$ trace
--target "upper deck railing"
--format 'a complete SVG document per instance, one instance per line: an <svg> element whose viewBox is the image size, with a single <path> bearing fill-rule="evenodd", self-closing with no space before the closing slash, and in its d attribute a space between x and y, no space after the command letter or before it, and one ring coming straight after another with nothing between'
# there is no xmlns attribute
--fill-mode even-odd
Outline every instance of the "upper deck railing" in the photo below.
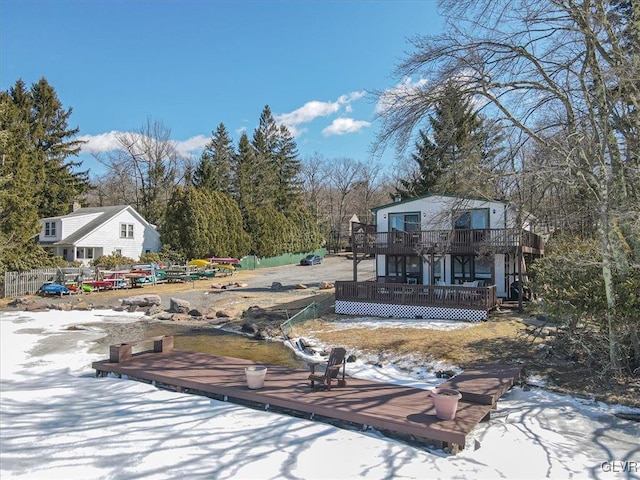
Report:
<svg viewBox="0 0 640 480"><path fill-rule="evenodd" d="M544 250L544 243L540 236L526 230L512 229L463 229L458 230L443 230L378 232L364 231L353 233L353 252L376 254L427 254L431 253L442 254L475 254L481 252L506 253L522 246L523 252L543 254Z"/></svg>

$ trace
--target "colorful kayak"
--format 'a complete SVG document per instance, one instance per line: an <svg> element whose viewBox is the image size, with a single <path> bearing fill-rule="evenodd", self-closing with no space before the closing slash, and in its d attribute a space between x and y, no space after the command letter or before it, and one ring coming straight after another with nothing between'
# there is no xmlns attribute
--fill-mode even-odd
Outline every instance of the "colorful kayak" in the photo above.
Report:
<svg viewBox="0 0 640 480"><path fill-rule="evenodd" d="M71 290L64 285L56 284L45 284L40 287L40 293L43 295L57 295L70 294Z"/></svg>
<svg viewBox="0 0 640 480"><path fill-rule="evenodd" d="M211 262L207 261L209 260L202 259L195 259L188 262L187 265L199 268L202 268L208 266Z"/></svg>

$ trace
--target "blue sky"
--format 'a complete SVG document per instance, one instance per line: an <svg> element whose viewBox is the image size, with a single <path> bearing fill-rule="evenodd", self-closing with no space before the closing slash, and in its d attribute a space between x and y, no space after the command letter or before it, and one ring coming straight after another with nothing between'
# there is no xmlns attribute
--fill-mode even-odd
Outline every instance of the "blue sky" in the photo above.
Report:
<svg viewBox="0 0 640 480"><path fill-rule="evenodd" d="M408 37L437 33L441 26L435 0L393 1L113 1L31 1L3 0L0 4L0 89L7 90L21 77L29 86L44 76L55 89L65 108L73 107L70 126L80 128L80 136L89 142L80 158L94 173L98 171L89 151L104 151L113 147L113 132L137 131L150 119L168 126L181 151L197 156L219 123L224 123L236 142L243 129L251 135L265 105L269 105L277 121L285 123L295 136L301 158L317 152L327 158L345 157L370 162L370 147L379 127L373 120L375 104L369 92L394 88L402 79L392 77L396 65L411 48ZM386 151L381 161L387 165L393 163L393 151Z"/></svg>

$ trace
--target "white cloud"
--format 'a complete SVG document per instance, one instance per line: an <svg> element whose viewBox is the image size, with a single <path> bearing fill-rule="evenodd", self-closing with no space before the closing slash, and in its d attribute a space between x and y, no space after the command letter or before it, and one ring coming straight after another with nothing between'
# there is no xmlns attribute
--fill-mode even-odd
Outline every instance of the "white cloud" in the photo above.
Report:
<svg viewBox="0 0 640 480"><path fill-rule="evenodd" d="M394 87L386 90L379 98L375 108L375 112L383 115L393 108L397 101L414 95L424 89L428 83L426 79L422 78L415 82L409 77L404 77L401 82Z"/></svg>
<svg viewBox="0 0 640 480"><path fill-rule="evenodd" d="M195 152L201 152L209 141L211 137L207 137L203 135L197 135L183 141L174 141L177 151L182 155L188 155Z"/></svg>
<svg viewBox="0 0 640 480"><path fill-rule="evenodd" d="M276 122L281 123L287 126L293 126L313 121L317 117L327 116L338 112L340 107L339 102L329 102L311 101L306 103L301 107L293 112L276 115L275 118Z"/></svg>
<svg viewBox="0 0 640 480"><path fill-rule="evenodd" d="M140 135L137 133L124 132L116 131L111 131L106 133L95 135L87 135L79 136L78 140L87 142L81 148L83 153L96 154L110 152L118 150L121 146L117 138L123 135ZM182 141L173 141L176 149L181 155L188 155L195 152L200 152L205 146L210 139L203 135L197 135Z"/></svg>
<svg viewBox="0 0 640 480"><path fill-rule="evenodd" d="M323 129L322 132L324 136L338 135L342 135L348 133L352 133L357 132L364 128L368 127L372 124L368 121L356 120L349 118L338 118L333 121L331 125Z"/></svg>
<svg viewBox="0 0 640 480"><path fill-rule="evenodd" d="M95 154L113 151L119 149L119 143L117 139L118 136L123 134L123 132L115 131L96 135L83 135L78 137L78 140L84 141L88 143L83 144L81 148L83 153Z"/></svg>
<svg viewBox="0 0 640 480"><path fill-rule="evenodd" d="M275 115L274 116L275 121L280 124L284 124L295 137L306 131L306 129L302 129L297 126L311 122L317 118L324 117L339 113L340 109L344 107L345 111L350 112L352 111L351 103L365 96L365 91L360 92L352 92L348 94L342 95L334 102L324 102L315 100L307 102L301 107L291 112Z"/></svg>

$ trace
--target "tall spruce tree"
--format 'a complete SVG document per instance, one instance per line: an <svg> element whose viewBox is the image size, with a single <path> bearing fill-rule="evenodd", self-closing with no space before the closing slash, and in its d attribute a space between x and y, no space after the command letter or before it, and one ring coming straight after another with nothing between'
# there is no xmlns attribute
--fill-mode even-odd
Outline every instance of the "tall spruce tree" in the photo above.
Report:
<svg viewBox="0 0 640 480"><path fill-rule="evenodd" d="M434 113L428 117L429 128L427 132L420 130L418 140L415 145L415 149L410 158L418 164L413 178L400 180L401 185L396 192L403 198L433 193L469 195L470 191L476 196L492 196L492 190L486 181L486 172L492 168L492 160L497 154L496 145L500 134L486 127L484 119L473 110L472 103L455 81L448 81L443 86L439 98L434 107Z"/></svg>
<svg viewBox="0 0 640 480"><path fill-rule="evenodd" d="M66 161L67 157L77 153L78 142L68 139L77 133L77 129L68 130L66 125L71 110L64 111L52 88L43 78L29 90L21 79L8 91L0 93L0 271L25 269L49 265L51 261L40 247L32 241L40 229L39 218L65 213L69 203L85 192L88 185L85 174L76 174L71 170L80 163Z"/></svg>
<svg viewBox="0 0 640 480"><path fill-rule="evenodd" d="M266 205L275 205L277 200L279 186L276 156L279 140L279 129L273 117L268 105L264 107L260 117L259 124L253 134L252 141L256 165L261 174L259 178L262 199L261 204Z"/></svg>
<svg viewBox="0 0 640 480"><path fill-rule="evenodd" d="M22 269L18 260L30 257L26 253L32 237L37 234L40 228L37 204L32 199L38 197L43 180L36 177L36 166L31 162L35 148L28 142L29 125L24 114L14 103L6 92L0 92L0 272Z"/></svg>
<svg viewBox="0 0 640 480"><path fill-rule="evenodd" d="M278 132L278 136L274 153L274 158L277 182L277 189L275 193L275 207L280 211L287 214L302 204L302 192L301 183L302 163L298 156L297 146L293 137L287 128L283 125L281 125Z"/></svg>
<svg viewBox="0 0 640 480"><path fill-rule="evenodd" d="M233 174L233 196L240 207L246 220L246 211L252 207L260 205L264 202L261 196L261 183L260 179L261 173L255 152L246 133L242 133L238 143L238 151L234 158L234 163L232 168Z"/></svg>
<svg viewBox="0 0 640 480"><path fill-rule="evenodd" d="M200 161L193 175L193 185L198 188L203 188L213 191L217 191L229 194L232 190L231 172L233 159L235 154L233 143L224 124L220 123L217 128L212 134L212 138L205 147L201 156Z"/></svg>
<svg viewBox="0 0 640 480"><path fill-rule="evenodd" d="M33 200L37 202L40 217L55 216L66 212L70 203L77 200L89 190L88 171L80 172L76 171L82 162L70 160L80 152L81 141L72 139L79 133L79 128L69 128L68 123L73 108L64 109L54 89L43 77L25 93L23 81L19 80L9 93L15 105L21 110L21 114L29 124L28 141L33 147L32 160L40 170L37 176L43 180L40 192Z"/></svg>

